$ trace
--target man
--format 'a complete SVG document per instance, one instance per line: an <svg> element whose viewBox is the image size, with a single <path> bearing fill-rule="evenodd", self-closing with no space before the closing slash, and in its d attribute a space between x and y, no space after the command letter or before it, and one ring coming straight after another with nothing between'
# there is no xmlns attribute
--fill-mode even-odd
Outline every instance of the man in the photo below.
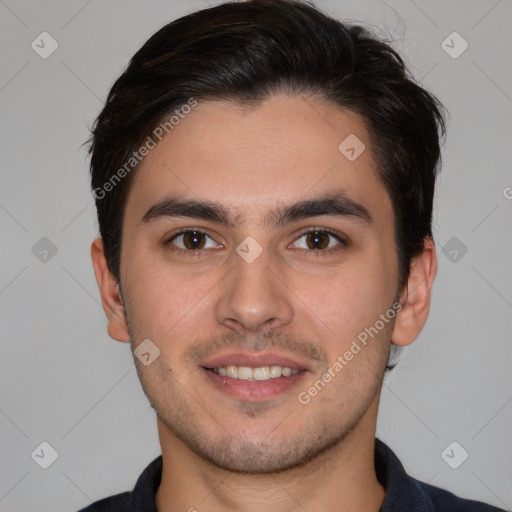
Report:
<svg viewBox="0 0 512 512"><path fill-rule="evenodd" d="M110 497L88 507L86 511L339 511L490 511L496 508L463 499L409 477L392 451L374 436L380 392L392 348L408 345L417 337L427 318L437 259L430 226L435 179L440 160L440 139L444 134L443 109L437 100L410 79L399 55L360 27L346 27L303 2L257 0L241 3L228 3L189 15L162 28L137 53L113 87L93 130L91 149L92 186L96 200L101 237L92 244L92 257L111 338L130 343L142 387L156 412L162 453L142 474L132 492Z"/></svg>

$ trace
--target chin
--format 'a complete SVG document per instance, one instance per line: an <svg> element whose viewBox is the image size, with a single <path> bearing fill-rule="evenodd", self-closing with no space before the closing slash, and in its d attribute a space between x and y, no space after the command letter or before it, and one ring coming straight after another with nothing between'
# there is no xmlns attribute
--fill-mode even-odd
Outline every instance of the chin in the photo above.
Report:
<svg viewBox="0 0 512 512"><path fill-rule="evenodd" d="M318 425L314 428L304 429L297 428L297 433L271 437L272 433L265 437L256 434L251 438L247 430L236 436L225 433L224 437L220 439L214 439L198 432L192 432L188 430L185 434L173 428L173 433L192 451L202 459L223 470L241 474L274 474L286 472L303 466L323 456L327 455L328 451L344 439L350 428L336 429L336 432L328 432L325 425Z"/></svg>

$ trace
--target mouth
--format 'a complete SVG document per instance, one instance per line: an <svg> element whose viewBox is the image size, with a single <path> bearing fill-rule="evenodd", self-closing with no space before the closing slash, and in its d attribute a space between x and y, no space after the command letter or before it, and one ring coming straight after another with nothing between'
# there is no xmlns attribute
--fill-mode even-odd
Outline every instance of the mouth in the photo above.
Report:
<svg viewBox="0 0 512 512"><path fill-rule="evenodd" d="M292 369L288 367L284 367L275 365L269 366L264 366L253 368L245 366L241 366L229 365L231 366L214 368L211 370L220 375L235 379L251 381L267 381L271 379L279 378L283 376L288 377L292 375L296 375L300 370Z"/></svg>
<svg viewBox="0 0 512 512"><path fill-rule="evenodd" d="M270 399L282 394L294 387L301 381L310 370L303 363L273 354L233 354L217 357L200 365L202 372L217 389L239 399L260 401Z"/></svg>

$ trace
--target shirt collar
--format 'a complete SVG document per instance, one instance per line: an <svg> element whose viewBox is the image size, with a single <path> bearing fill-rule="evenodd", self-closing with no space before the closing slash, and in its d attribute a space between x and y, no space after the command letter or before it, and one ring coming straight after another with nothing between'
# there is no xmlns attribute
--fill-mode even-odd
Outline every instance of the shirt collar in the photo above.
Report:
<svg viewBox="0 0 512 512"><path fill-rule="evenodd" d="M398 458L388 446L378 439L375 439L375 467L378 480L384 487L386 491L385 499L379 512L391 512L413 510L419 512L436 512L432 501L425 491L420 482L409 476Z"/></svg>

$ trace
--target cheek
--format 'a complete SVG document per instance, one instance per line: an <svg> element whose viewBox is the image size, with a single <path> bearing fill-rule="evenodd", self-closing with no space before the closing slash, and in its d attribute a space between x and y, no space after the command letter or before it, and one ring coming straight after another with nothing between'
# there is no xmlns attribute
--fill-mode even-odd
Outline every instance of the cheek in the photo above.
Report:
<svg viewBox="0 0 512 512"><path fill-rule="evenodd" d="M165 340L183 324L187 324L197 311L201 309L202 304L201 299L212 285L208 277L200 278L173 271L166 265L153 259L149 253L138 256L132 252L130 259L125 260L126 264L123 270L123 287L126 295L129 299L128 310L129 319L132 327L139 336Z"/></svg>
<svg viewBox="0 0 512 512"><path fill-rule="evenodd" d="M354 259L349 263L323 276L308 277L304 276L294 281L290 286L301 300L294 302L300 311L300 315L310 319L310 323L318 325L318 336L334 339L338 346L341 341L348 342L355 338L365 328L371 326L392 304L395 293L396 284L393 279L394 273L388 262L381 258L360 257Z"/></svg>

